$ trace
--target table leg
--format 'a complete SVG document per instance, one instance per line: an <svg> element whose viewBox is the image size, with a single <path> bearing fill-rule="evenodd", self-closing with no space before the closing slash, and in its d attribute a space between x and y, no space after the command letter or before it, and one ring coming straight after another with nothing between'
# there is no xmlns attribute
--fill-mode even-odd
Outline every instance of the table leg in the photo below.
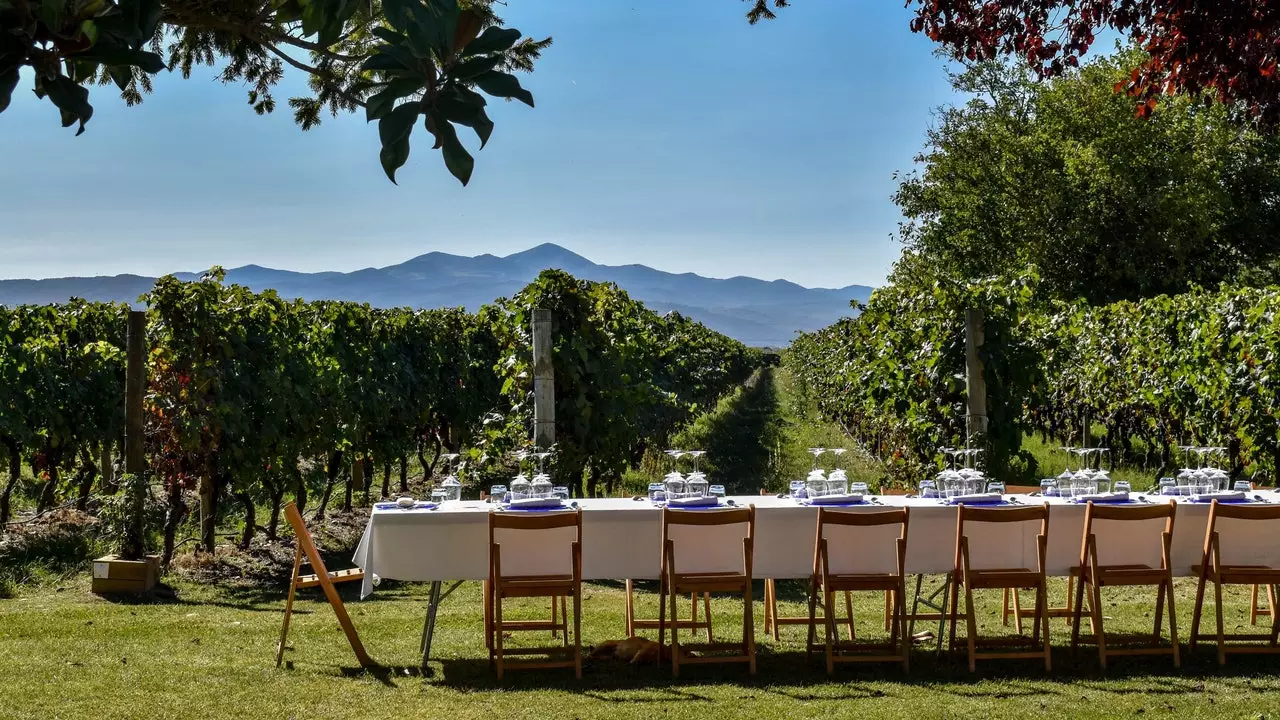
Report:
<svg viewBox="0 0 1280 720"><path fill-rule="evenodd" d="M422 654L421 666L424 670L428 664L434 632L434 628L441 592L441 581L432 581L430 586L428 604L420 647Z"/></svg>
<svg viewBox="0 0 1280 720"><path fill-rule="evenodd" d="M940 616L939 623L937 653L940 657L943 649L943 637L946 632L946 628L948 603L950 595L948 591L951 573L947 573L941 586L933 591L926 597L922 597L923 575L917 575L911 613L911 622L909 626L909 632L914 634L914 619L918 614L919 606L923 605L927 608L938 612ZM938 594L942 594L941 605L937 604Z"/></svg>
<svg viewBox="0 0 1280 720"><path fill-rule="evenodd" d="M428 604L421 643L422 661L421 667L425 670L429 661L437 613L440 604L461 585L462 581L455 582L446 590L442 591L442 581L431 581Z"/></svg>

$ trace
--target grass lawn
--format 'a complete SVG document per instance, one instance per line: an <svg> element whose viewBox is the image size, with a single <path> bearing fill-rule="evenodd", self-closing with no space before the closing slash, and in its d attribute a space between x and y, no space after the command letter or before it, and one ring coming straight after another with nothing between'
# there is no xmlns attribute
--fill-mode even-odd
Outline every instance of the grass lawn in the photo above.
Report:
<svg viewBox="0 0 1280 720"><path fill-rule="evenodd" d="M0 718L417 718L757 717L1134 717L1280 717L1280 660L1239 656L1219 670L1210 647L1186 654L1182 671L1174 671L1168 658L1119 659L1105 675L1089 651L1072 661L1065 621L1054 620L1055 672L1046 677L1037 661L992 661L970 676L962 659L935 660L929 649L918 647L909 677L896 667L838 666L835 678L828 678L817 660L805 661L802 627L784 627L780 644L763 637L763 606L756 606L760 653L758 677L749 679L743 667L686 667L674 682L667 667L629 667L612 661L589 664L580 682L567 670L515 672L500 684L488 668L481 630L478 584L465 584L442 607L433 660L425 676L415 668L426 587L385 583L369 600L347 604L369 652L391 669L384 672L359 671L332 614L314 590L304 591L296 616L288 667L276 670L273 659L284 594L178 582L176 599L136 603L103 600L87 593L88 578L78 575L55 586L22 589L16 598L0 601ZM587 644L622 637L623 592L616 585L590 585L584 603L584 639ZM1151 594L1128 592L1105 596L1110 627L1134 632L1150 628ZM875 632L882 606L878 596L859 600L860 635ZM801 585L781 584L785 616L803 613ZM1188 632L1193 586L1183 580L1178 593L1180 631ZM733 604L725 599L716 606L716 631L725 638L734 628ZM998 629L998 595L981 597L983 627ZM1244 624L1245 596L1230 597L1228 629ZM657 612L654 595L641 597L641 613Z"/></svg>

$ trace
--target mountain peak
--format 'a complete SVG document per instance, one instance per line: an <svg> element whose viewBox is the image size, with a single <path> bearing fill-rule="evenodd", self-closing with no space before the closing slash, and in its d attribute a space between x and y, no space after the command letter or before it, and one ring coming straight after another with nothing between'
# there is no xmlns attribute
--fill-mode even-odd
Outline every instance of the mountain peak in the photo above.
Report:
<svg viewBox="0 0 1280 720"><path fill-rule="evenodd" d="M555 243L546 242L525 250L505 256L504 260L517 260L532 261L544 263L562 263L566 262L579 263L591 263L586 258Z"/></svg>

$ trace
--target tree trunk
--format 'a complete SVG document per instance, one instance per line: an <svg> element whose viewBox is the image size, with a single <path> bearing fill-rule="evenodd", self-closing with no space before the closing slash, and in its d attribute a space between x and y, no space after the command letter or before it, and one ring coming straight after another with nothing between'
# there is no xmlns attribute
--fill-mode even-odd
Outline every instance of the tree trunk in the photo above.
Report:
<svg viewBox="0 0 1280 720"><path fill-rule="evenodd" d="M390 481L392 469L390 462L383 465L383 476L381 490L381 498L385 499L390 496Z"/></svg>
<svg viewBox="0 0 1280 720"><path fill-rule="evenodd" d="M343 455L342 451L337 451L330 454L328 465L326 468L326 483L321 498L320 504L315 517L318 521L324 519L327 508L335 482L341 469L341 464Z"/></svg>
<svg viewBox="0 0 1280 720"><path fill-rule="evenodd" d="M434 451L432 459L429 466L424 466L424 481L429 481L434 475L438 463L443 451L443 445L437 437L434 446Z"/></svg>
<svg viewBox="0 0 1280 720"><path fill-rule="evenodd" d="M78 491L76 503L77 510L83 511L86 509L88 500L92 490L93 482L100 472L94 463L90 449L86 447L81 450L81 466L78 472L77 479Z"/></svg>
<svg viewBox="0 0 1280 720"><path fill-rule="evenodd" d="M285 483L271 484L269 488L270 500L270 509L269 520L267 528L267 536L268 540L274 541L278 539L278 529L280 514L283 502L283 497L285 493Z"/></svg>
<svg viewBox="0 0 1280 720"><path fill-rule="evenodd" d="M57 462L50 462L47 467L49 478L42 489L38 502L37 513L44 512L52 508L56 505L56 489L60 481L59 469Z"/></svg>
<svg viewBox="0 0 1280 720"><path fill-rule="evenodd" d="M295 468L293 474L295 481L295 486L294 490L295 498L295 504L300 514L304 512L308 500L308 496L305 478L301 472Z"/></svg>
<svg viewBox="0 0 1280 720"><path fill-rule="evenodd" d="M100 485L101 489L104 494L113 495L118 491L118 486L112 458L112 445L111 441L104 441L100 448L99 469L102 479Z"/></svg>
<svg viewBox="0 0 1280 720"><path fill-rule="evenodd" d="M399 491L402 493L409 493L408 478L408 465L407 454L401 456L399 460Z"/></svg>
<svg viewBox="0 0 1280 720"><path fill-rule="evenodd" d="M592 463L589 468L587 491L586 496L593 498L598 496L598 487L600 479L600 474L596 465Z"/></svg>
<svg viewBox="0 0 1280 720"><path fill-rule="evenodd" d="M236 498L240 501L245 510L244 527L240 543L240 547L246 550L250 547L256 531L256 509L251 495L247 492L236 493Z"/></svg>
<svg viewBox="0 0 1280 720"><path fill-rule="evenodd" d="M205 551L213 553L216 547L216 526L221 482L221 478L216 475L212 475L202 479L201 492L201 513L200 542Z"/></svg>
<svg viewBox="0 0 1280 720"><path fill-rule="evenodd" d="M0 526L4 525L9 521L11 513L11 500L12 492L19 482L21 471L21 448L16 442L5 437L2 441L8 451L8 479L4 488L0 495Z"/></svg>
<svg viewBox="0 0 1280 720"><path fill-rule="evenodd" d="M375 470L373 462L371 458L365 457L361 463L362 472L361 476L362 480L361 485L364 492L364 504L366 507L370 505L371 497L371 487L373 483Z"/></svg>
<svg viewBox="0 0 1280 720"><path fill-rule="evenodd" d="M182 497L182 490L175 481L169 480L168 485L166 515L164 530L164 546L162 559L164 567L168 567L174 553L177 529L187 514L187 508Z"/></svg>

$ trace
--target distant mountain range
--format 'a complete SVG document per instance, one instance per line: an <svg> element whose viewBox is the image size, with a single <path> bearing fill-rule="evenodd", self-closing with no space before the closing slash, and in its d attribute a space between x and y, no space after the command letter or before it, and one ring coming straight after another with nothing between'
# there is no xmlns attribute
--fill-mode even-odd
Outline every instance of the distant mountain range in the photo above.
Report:
<svg viewBox="0 0 1280 720"><path fill-rule="evenodd" d="M260 290L274 289L285 297L358 301L381 307L405 306L427 308L464 306L471 310L521 289L546 268L558 268L584 279L614 282L658 313L675 310L752 346L785 346L797 332L815 329L852 314L850 300L866 301L873 288L856 284L836 289L806 288L785 280L767 281L745 277L714 279L690 273L672 274L641 265L602 266L555 244L547 243L503 258L488 254L471 257L432 252L389 267L343 272L300 273L251 265L227 270L227 281ZM133 301L152 288L155 278L133 275L0 281L0 305L58 303L74 297L97 301ZM195 279L199 273L174 273L181 279Z"/></svg>

